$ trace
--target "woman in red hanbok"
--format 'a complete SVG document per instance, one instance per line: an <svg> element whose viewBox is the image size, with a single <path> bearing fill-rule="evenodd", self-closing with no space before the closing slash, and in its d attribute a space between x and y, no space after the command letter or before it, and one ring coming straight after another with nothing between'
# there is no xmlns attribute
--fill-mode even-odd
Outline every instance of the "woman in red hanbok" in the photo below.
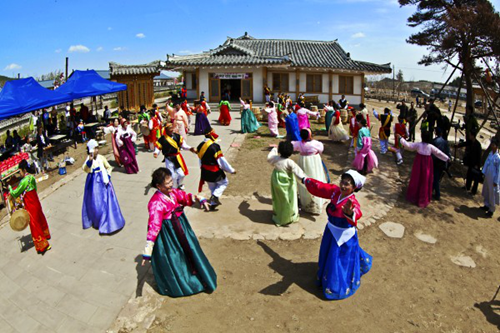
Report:
<svg viewBox="0 0 500 333"><path fill-rule="evenodd" d="M231 106L230 105L229 101L223 100L222 100L219 105L220 111L220 115L218 120L220 124L225 126L229 126L232 119L230 115Z"/></svg>
<svg viewBox="0 0 500 333"><path fill-rule="evenodd" d="M48 241L51 237L47 222L40 202L37 193L36 178L31 174L35 173L34 167L29 165L26 160L22 160L19 165L20 173L23 178L15 190L10 185L9 188L10 195L14 198L20 197L24 204L24 206L30 217L29 225L34 245L39 254L43 254L51 248L51 247Z"/></svg>

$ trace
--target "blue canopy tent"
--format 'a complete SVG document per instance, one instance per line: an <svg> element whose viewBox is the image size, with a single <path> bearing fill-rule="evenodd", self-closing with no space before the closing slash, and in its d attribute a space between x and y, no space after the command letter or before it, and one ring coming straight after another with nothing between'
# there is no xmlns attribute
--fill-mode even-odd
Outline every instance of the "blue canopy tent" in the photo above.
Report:
<svg viewBox="0 0 500 333"><path fill-rule="evenodd" d="M77 70L72 73L70 79L55 91L70 95L73 99L77 99L85 97L96 96L127 90L127 85L110 81L103 78L93 70L81 71Z"/></svg>
<svg viewBox="0 0 500 333"><path fill-rule="evenodd" d="M59 91L52 91L42 87L36 80L31 77L28 78L10 81L6 82L3 88L0 92L0 120L15 116L35 110L60 104L71 101L73 98L69 95Z"/></svg>

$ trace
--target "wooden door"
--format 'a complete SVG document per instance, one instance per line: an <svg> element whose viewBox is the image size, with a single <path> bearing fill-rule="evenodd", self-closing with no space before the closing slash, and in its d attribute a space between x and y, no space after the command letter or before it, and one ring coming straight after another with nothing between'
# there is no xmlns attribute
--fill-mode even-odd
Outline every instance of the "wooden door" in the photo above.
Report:
<svg viewBox="0 0 500 333"><path fill-rule="evenodd" d="M250 78L248 79L242 79L241 82L241 98L244 99L251 99L253 98L252 87L252 79Z"/></svg>
<svg viewBox="0 0 500 333"><path fill-rule="evenodd" d="M220 91L220 79L210 78L209 87L209 101L212 102L219 102L221 98Z"/></svg>

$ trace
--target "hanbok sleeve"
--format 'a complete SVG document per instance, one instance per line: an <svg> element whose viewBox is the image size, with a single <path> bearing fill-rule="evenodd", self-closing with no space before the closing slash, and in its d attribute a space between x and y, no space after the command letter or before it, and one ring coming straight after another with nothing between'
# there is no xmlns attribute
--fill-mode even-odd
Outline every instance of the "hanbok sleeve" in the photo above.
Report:
<svg viewBox="0 0 500 333"><path fill-rule="evenodd" d="M93 162L94 161L89 160L88 156L85 162L82 167L83 171L87 173L90 173L91 171L92 166Z"/></svg>
<svg viewBox="0 0 500 333"><path fill-rule="evenodd" d="M28 177L24 177L19 184L16 189L12 189L12 188L10 185L9 188L10 195L14 197L15 198L19 197L26 189L28 187L29 181Z"/></svg>
<svg viewBox="0 0 500 333"><path fill-rule="evenodd" d="M222 155L219 155L219 156L217 159L218 164L221 169L227 172L232 174L235 172L234 168L230 165L226 158Z"/></svg>
<svg viewBox="0 0 500 333"><path fill-rule="evenodd" d="M107 160L103 155L99 155L102 160L103 165L107 172L109 176L110 174L111 176L111 173L113 169L112 167Z"/></svg>
<svg viewBox="0 0 500 333"><path fill-rule="evenodd" d="M288 169L293 172L298 179L302 179L308 176L304 173L304 172L293 160L287 159L287 169Z"/></svg>
<svg viewBox="0 0 500 333"><path fill-rule="evenodd" d="M300 153L301 149L301 146L300 141L294 141L290 142L292 143L294 151L299 151Z"/></svg>
<svg viewBox="0 0 500 333"><path fill-rule="evenodd" d="M324 150L324 146L321 142L316 140L312 140L311 142L315 150L320 154L322 154Z"/></svg>
<svg viewBox="0 0 500 333"><path fill-rule="evenodd" d="M304 182L305 186L309 193L310 193L315 196L327 199L330 199L335 191L338 187L337 185L331 184L321 182L312 178L306 178Z"/></svg>
<svg viewBox="0 0 500 333"><path fill-rule="evenodd" d="M185 140L182 139L182 136L181 139L181 149L185 150L189 150L191 149L191 145L190 147L185 141Z"/></svg>
<svg viewBox="0 0 500 333"><path fill-rule="evenodd" d="M154 244L161 229L164 212L166 207L160 200L152 201L148 206L149 216L148 223L147 242L143 254L143 259L150 261L153 250Z"/></svg>
<svg viewBox="0 0 500 333"><path fill-rule="evenodd" d="M353 205L353 212L352 216L350 216L344 213L344 216L349 224L356 227L357 225L358 220L362 217L362 213L361 211L359 202L353 197L351 200Z"/></svg>
<svg viewBox="0 0 500 333"><path fill-rule="evenodd" d="M178 189L174 189L173 188L172 193L176 198L178 203L183 206L192 206L194 203L195 202L194 197L191 193L186 193L185 191Z"/></svg>
<svg viewBox="0 0 500 333"><path fill-rule="evenodd" d="M130 136L131 134L131 141L135 143L137 138L137 134L134 130L130 128L129 131Z"/></svg>
<svg viewBox="0 0 500 333"><path fill-rule="evenodd" d="M277 148L275 146L270 152L267 157L267 162L271 164L272 165L274 165L277 161L279 157Z"/></svg>
<svg viewBox="0 0 500 333"><path fill-rule="evenodd" d="M438 158L439 159L445 162L447 162L449 159L449 157L444 153L440 150L434 146L429 144L429 146L431 150L431 154ZM400 140L405 140L403 139L402 139Z"/></svg>
<svg viewBox="0 0 500 333"><path fill-rule="evenodd" d="M411 143L407 142L404 138L400 138L400 142L404 149L412 151L418 150L420 143Z"/></svg>

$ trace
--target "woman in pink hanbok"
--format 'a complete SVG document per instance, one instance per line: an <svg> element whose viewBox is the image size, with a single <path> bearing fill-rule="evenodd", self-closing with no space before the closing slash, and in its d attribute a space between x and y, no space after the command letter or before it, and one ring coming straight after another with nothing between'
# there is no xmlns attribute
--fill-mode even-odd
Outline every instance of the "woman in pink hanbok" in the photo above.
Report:
<svg viewBox="0 0 500 333"><path fill-rule="evenodd" d="M170 171L165 168L160 168L153 172L151 185L157 189L148 204L149 215L147 239L146 245L143 255L142 265L145 265L146 261L151 261L158 292L162 295L167 295L171 297L178 297L187 296L202 292L213 292L217 286L217 277L215 272L200 246L196 236L183 210L184 206L193 206L196 200L208 210L206 200L178 189L173 188L173 183Z"/></svg>
<svg viewBox="0 0 500 333"><path fill-rule="evenodd" d="M272 101L267 104L267 107L262 110L268 114L268 124L270 132L273 137L275 137L279 136L278 125L279 124L277 112L274 103Z"/></svg>
<svg viewBox="0 0 500 333"><path fill-rule="evenodd" d="M113 154L115 161L116 162L118 167L121 167L121 164L119 150L116 141L116 134L120 126L119 124L119 120L118 119L114 119L113 123L103 128L103 132L106 134L111 134L111 138Z"/></svg>
<svg viewBox="0 0 500 333"><path fill-rule="evenodd" d="M431 199L433 184L433 161L431 155L432 155L445 162L449 160L449 157L430 143L432 139L432 133L427 131L422 133L422 142L418 143L409 143L403 138L400 139L400 143L404 149L417 152L412 168L410 181L407 192L407 200L420 207L425 208L429 203Z"/></svg>
<svg viewBox="0 0 500 333"><path fill-rule="evenodd" d="M297 112L298 121L300 130L308 128L310 128L309 117L310 116L315 116L317 119L319 116L319 112L314 112L307 109L301 105Z"/></svg>
<svg viewBox="0 0 500 333"><path fill-rule="evenodd" d="M300 131L301 141L292 141L294 151L298 151L300 155L298 163L299 167L310 177L325 183L327 182L327 177L323 163L320 154L324 151L324 146L321 142L312 139L311 129L303 129ZM323 206L326 201L322 198L311 195L307 190L304 185L300 184L299 187L299 194L301 206L303 210L312 214L320 214L322 210Z"/></svg>

